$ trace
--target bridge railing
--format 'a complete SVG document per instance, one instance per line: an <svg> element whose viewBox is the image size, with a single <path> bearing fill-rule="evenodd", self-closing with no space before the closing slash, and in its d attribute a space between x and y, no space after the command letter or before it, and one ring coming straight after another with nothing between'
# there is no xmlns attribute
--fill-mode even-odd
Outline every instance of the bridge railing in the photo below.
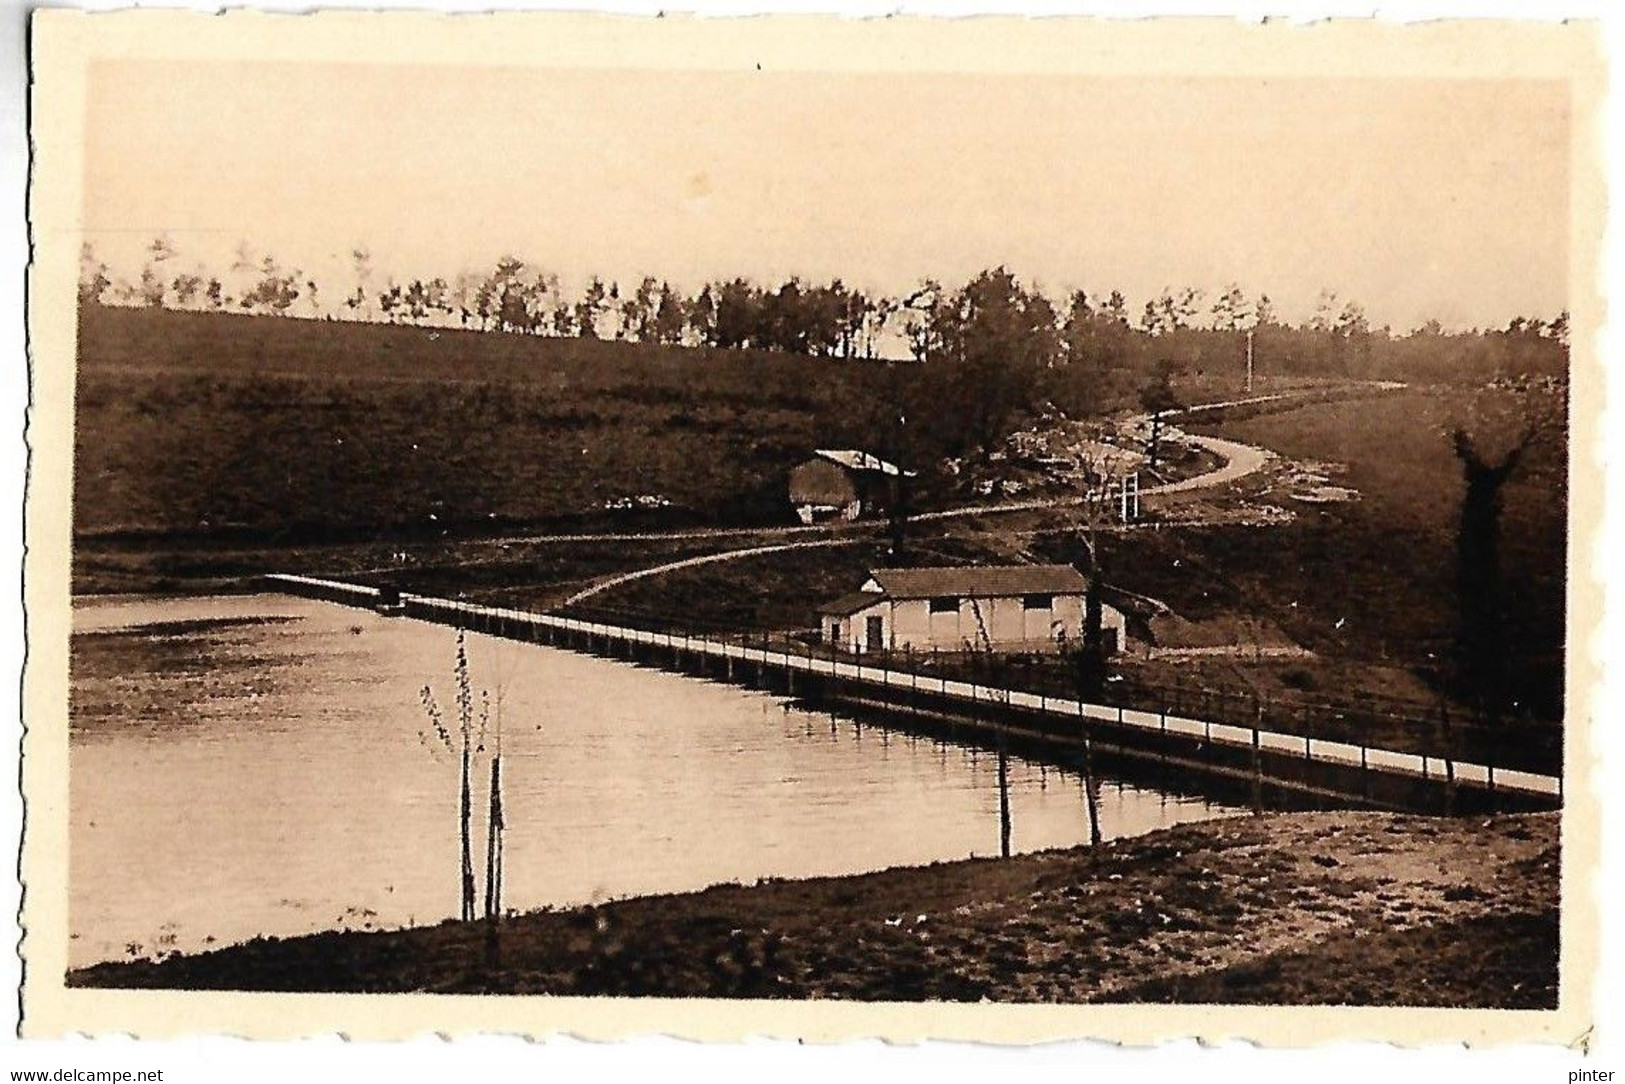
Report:
<svg viewBox="0 0 1625 1084"><path fill-rule="evenodd" d="M512 635L532 629L530 638L544 639L543 630L626 643L654 645L696 657L739 660L876 687L930 693L955 700L1017 708L1047 716L1104 722L1126 729L1182 734L1222 746L1258 749L1387 773L1442 778L1492 788L1499 787L1545 796L1562 797L1561 777L1504 768L1449 756L1402 751L1197 718L1167 711L1085 702L1075 698L1012 688L894 665L895 657L866 659L863 655L842 656L765 634L727 638L670 630L645 629L568 614L538 612L401 592L401 602L407 613L470 629ZM270 576L271 584L292 593L361 605L376 604L377 590L308 577Z"/></svg>

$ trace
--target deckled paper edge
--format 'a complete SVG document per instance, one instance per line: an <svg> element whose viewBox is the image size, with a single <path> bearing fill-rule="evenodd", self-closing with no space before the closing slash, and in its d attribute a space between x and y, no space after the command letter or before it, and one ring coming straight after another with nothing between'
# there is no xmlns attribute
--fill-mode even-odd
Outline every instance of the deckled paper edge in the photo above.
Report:
<svg viewBox="0 0 1625 1084"><path fill-rule="evenodd" d="M34 401L28 433L32 459L26 513L25 601L29 655L24 692L24 1035L127 1033L151 1038L205 1034L282 1038L335 1034L371 1039L430 1034L573 1035L594 1040L654 1034L718 1041L764 1036L824 1041L873 1036L903 1042L935 1038L1021 1043L1088 1037L1138 1045L1189 1037L1297 1046L1361 1038L1402 1043L1584 1042L1591 1026L1597 933L1598 802L1593 787L1592 696L1599 672L1593 640L1601 612L1593 543L1602 515L1600 428L1604 375L1597 346L1603 315L1598 273L1605 203L1600 118L1604 69L1596 27L1586 24L1459 22L1402 25L1360 21L1255 28L1215 19L891 19L863 22L827 17L712 19L533 14L465 15L329 12L300 17L141 11L90 15L45 10L33 19L31 232L35 249L28 318ZM86 90L91 64L109 58L267 60L749 70L1031 73L1134 76L1251 74L1560 79L1573 92L1571 189L1572 401L1569 580L1569 728L1566 732L1561 997L1556 1011L1188 1006L912 1005L810 1002L102 991L65 988L67 832L67 653L76 271Z"/></svg>

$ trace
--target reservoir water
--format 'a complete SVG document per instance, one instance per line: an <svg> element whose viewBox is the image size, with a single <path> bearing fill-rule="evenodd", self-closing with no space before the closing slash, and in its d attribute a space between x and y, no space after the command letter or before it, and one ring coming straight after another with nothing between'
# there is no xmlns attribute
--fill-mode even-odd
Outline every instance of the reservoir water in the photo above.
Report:
<svg viewBox="0 0 1625 1084"><path fill-rule="evenodd" d="M280 595L172 599L88 598L75 601L70 715L70 964L75 965L338 928L371 929L431 924L458 913L458 759L438 743L419 697L426 684L451 721L455 713L453 629ZM694 889L721 882L850 873L1000 852L998 765L992 754L810 711L777 696L548 648L470 635L472 685L490 695L489 739L501 722L506 817L505 906L516 911ZM1086 842L1089 826L1078 775L1012 757L1007 772L1015 852ZM1102 786L1100 818L1107 839L1232 812L1222 805L1107 781ZM475 857L483 857L485 769L476 772Z"/></svg>

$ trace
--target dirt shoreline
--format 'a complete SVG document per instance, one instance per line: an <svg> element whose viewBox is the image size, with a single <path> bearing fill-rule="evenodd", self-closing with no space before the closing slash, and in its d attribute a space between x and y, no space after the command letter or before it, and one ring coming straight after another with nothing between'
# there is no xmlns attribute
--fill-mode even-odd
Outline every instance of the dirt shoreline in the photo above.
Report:
<svg viewBox="0 0 1625 1084"><path fill-rule="evenodd" d="M1199 1002L1552 1008L1557 1004L1559 820L1555 814L1443 819L1387 814L1339 812L1243 817L1186 825L1104 845L1045 852L1002 861L978 859L841 877L717 886L697 893L641 898L506 919L495 941L487 923L458 923L383 933L325 933L284 940L258 940L209 953L93 966L68 975L70 986L348 992L421 991L475 993L1040 1002Z"/></svg>

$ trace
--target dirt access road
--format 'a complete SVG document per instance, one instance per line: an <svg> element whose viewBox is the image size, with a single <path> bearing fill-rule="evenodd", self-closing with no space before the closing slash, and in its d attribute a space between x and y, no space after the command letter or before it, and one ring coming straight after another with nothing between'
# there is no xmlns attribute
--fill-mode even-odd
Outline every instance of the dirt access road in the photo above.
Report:
<svg viewBox="0 0 1625 1084"><path fill-rule="evenodd" d="M874 523L853 525L803 524L762 527L690 528L666 531L615 532L509 535L482 540L483 545L516 545L587 542L792 537L802 535L827 535L845 531L856 533L873 532ZM1219 467L1199 476L1141 489L1142 495L1182 492L1224 485L1257 471L1270 459L1272 452L1233 441L1188 434L1184 437L1226 461ZM915 515L911 521L924 522L1061 507L1082 503L1082 498L1057 497L968 506ZM1310 397L1310 393L1284 393L1253 398L1200 404L1169 413L1168 417L1183 416L1234 406L1288 401ZM740 555L763 550L756 546L749 551L739 550ZM1386 389L1404 384L1382 385Z"/></svg>
<svg viewBox="0 0 1625 1084"><path fill-rule="evenodd" d="M683 569L790 550L855 544L875 535L876 523L845 525L795 525L759 528L701 528L668 532L569 534L513 536L489 540L490 545L736 538L763 540L762 544L676 560L605 578L564 599L563 606L579 603L627 583ZM1144 488L1141 496L1182 493L1226 486L1261 470L1273 457L1272 451L1223 438L1185 434L1185 439L1221 459L1221 465L1200 475ZM1075 506L1084 502L1082 497L1049 497L987 505L967 506L912 516L911 522L931 522ZM1285 393L1194 405L1171 412L1169 416L1184 417L1229 407L1288 402L1312 397L1314 393ZM1377 386L1382 390L1395 390L1406 385L1389 382ZM766 540L802 536L812 536L802 540L770 542Z"/></svg>
<svg viewBox="0 0 1625 1084"><path fill-rule="evenodd" d="M797 549L839 546L865 541L872 536L874 524L850 528L843 535L746 547L673 561L606 578L573 594L562 603L566 606L579 603L627 583L691 567ZM1198 476L1141 489L1142 496L1185 492L1227 485L1260 470L1274 454L1261 448L1219 438L1189 435L1185 438L1223 460L1219 467ZM966 507L913 516L911 522L932 522L967 517L1064 507L1082 503L1082 498L1067 497L1038 499L992 505ZM833 529L822 525L763 529L755 534L761 536L813 531L828 532ZM722 531L664 535L626 535L625 539L701 537L714 538L729 532ZM617 535L572 536L581 540L614 540Z"/></svg>

